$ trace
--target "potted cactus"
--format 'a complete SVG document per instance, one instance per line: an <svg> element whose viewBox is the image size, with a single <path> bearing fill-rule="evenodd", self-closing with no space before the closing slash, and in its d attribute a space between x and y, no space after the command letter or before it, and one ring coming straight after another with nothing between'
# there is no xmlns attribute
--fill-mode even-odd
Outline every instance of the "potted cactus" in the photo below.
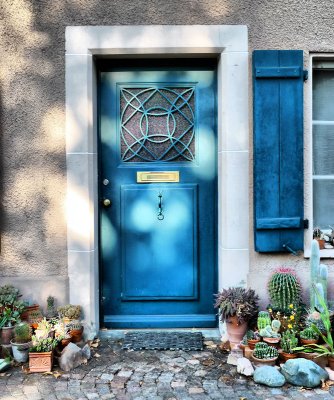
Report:
<svg viewBox="0 0 334 400"><path fill-rule="evenodd" d="M279 330L281 326L281 324L279 320L274 319L271 323L271 325L267 325L265 328L261 329L259 333L260 335L263 339L263 341L273 346L278 347L281 337Z"/></svg>
<svg viewBox="0 0 334 400"><path fill-rule="evenodd" d="M258 314L257 322L257 326L259 331L262 329L266 328L266 326L271 325L271 319L269 313L270 312L264 311L260 311Z"/></svg>
<svg viewBox="0 0 334 400"><path fill-rule="evenodd" d="M70 340L74 343L77 343L81 341L82 340L83 328L83 327L80 321L78 320L74 320L70 322L67 326L69 330L69 334L72 340Z"/></svg>
<svg viewBox="0 0 334 400"><path fill-rule="evenodd" d="M261 338L258 332L255 332L251 330L248 330L246 334L248 347L252 350L254 350L256 343L260 342Z"/></svg>
<svg viewBox="0 0 334 400"><path fill-rule="evenodd" d="M279 354L278 355L278 351L275 347L271 346L267 345L269 344L262 342L260 342L256 344L252 354L252 358L254 363L256 366L260 366L265 365L274 366Z"/></svg>
<svg viewBox="0 0 334 400"><path fill-rule="evenodd" d="M300 332L300 337L301 343L302 345L313 344L317 343L319 339L319 334L311 327L306 327L305 329Z"/></svg>
<svg viewBox="0 0 334 400"><path fill-rule="evenodd" d="M250 289L246 289L239 287L235 287L227 289L223 289L217 296L215 307L219 309L219 313L221 321L226 323L226 327L231 347L235 347L238 346L246 332L247 328L247 324L250 319L255 316L258 310L258 301L259 299L254 290Z"/></svg>
<svg viewBox="0 0 334 400"><path fill-rule="evenodd" d="M282 351L280 353L280 357L283 362L287 361L289 359L296 358L298 354L294 353L294 348L296 348L298 344L298 340L294 332L290 330L286 330L282 335L281 342L281 347Z"/></svg>
<svg viewBox="0 0 334 400"><path fill-rule="evenodd" d="M27 362L28 358L29 349L32 344L31 341L31 328L29 324L25 322L22 322L14 326L14 339L11 340L13 355L14 359L18 362Z"/></svg>
<svg viewBox="0 0 334 400"><path fill-rule="evenodd" d="M53 296L49 296L48 295L47 300L46 317L49 319L53 318L57 316L57 310L55 306L55 299Z"/></svg>
<svg viewBox="0 0 334 400"><path fill-rule="evenodd" d="M60 318L62 318L65 324L69 324L71 321L75 320L79 320L81 315L81 306L79 305L73 305L69 304L64 306L58 307L57 311L58 311Z"/></svg>

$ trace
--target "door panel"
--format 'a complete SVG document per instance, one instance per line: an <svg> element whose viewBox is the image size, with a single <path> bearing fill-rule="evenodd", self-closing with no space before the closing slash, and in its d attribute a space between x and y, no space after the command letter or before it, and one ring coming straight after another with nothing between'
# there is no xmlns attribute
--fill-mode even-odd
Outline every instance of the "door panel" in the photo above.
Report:
<svg viewBox="0 0 334 400"><path fill-rule="evenodd" d="M111 206L107 208L101 207L100 234L102 312L105 326L118 328L145 327L207 327L216 326L213 294L216 290L216 131L215 118L216 85L214 68L193 67L187 69L170 67L153 69L148 66L134 70L126 68L100 70L99 101L100 165L101 197L111 200ZM139 171L146 171L149 179L154 176L149 172L159 172L162 178L165 171L179 172L179 181L142 183L136 178Z"/></svg>

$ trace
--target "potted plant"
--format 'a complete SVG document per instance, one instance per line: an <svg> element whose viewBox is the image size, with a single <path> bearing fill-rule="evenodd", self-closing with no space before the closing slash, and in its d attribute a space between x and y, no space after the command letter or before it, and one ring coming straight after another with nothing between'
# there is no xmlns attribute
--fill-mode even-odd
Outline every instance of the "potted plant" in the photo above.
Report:
<svg viewBox="0 0 334 400"><path fill-rule="evenodd" d="M278 357L278 351L275 347L271 346L270 346L266 343L262 342L258 342L255 346L254 350L252 354L252 359L254 363L256 366L260 366L265 365L274 366L276 361Z"/></svg>
<svg viewBox="0 0 334 400"><path fill-rule="evenodd" d="M326 303L323 297L320 293L315 285L313 283L312 287L315 292L317 297L318 303L322 310L320 316L326 332L324 335L315 324L312 324L311 327L323 340L325 344L316 344L318 343L309 344L295 348L294 351L301 351L307 354L310 353L317 353L317 357L323 356L327 357L329 367L334 371L334 345L331 330L330 314Z"/></svg>
<svg viewBox="0 0 334 400"><path fill-rule="evenodd" d="M62 348L66 347L72 340L72 339L69 333L69 329L67 325L66 326L62 320L61 320L57 322L54 327L55 331L55 336L61 344Z"/></svg>
<svg viewBox="0 0 334 400"><path fill-rule="evenodd" d="M255 316L258 310L258 301L259 299L254 290L250 289L246 289L239 287L235 287L227 289L223 289L217 296L215 307L219 309L219 313L221 321L226 323L227 332L231 346L234 347L238 346L246 332L247 328L247 324L250 319Z"/></svg>
<svg viewBox="0 0 334 400"><path fill-rule="evenodd" d="M28 358L29 349L31 345L31 328L29 324L25 322L22 322L14 326L14 339L11 340L13 355L14 359L18 362L27 362Z"/></svg>
<svg viewBox="0 0 334 400"><path fill-rule="evenodd" d="M294 348L298 346L298 340L295 333L291 330L287 330L282 334L281 343L280 341L282 351L280 353L280 357L284 363L286 361L289 359L296 358L297 354L294 352Z"/></svg>
<svg viewBox="0 0 334 400"><path fill-rule="evenodd" d="M49 337L42 339L38 339L33 336L33 344L29 351L29 366L30 372L49 372L52 370L53 360L53 351L59 342L58 338L53 338Z"/></svg>
<svg viewBox="0 0 334 400"><path fill-rule="evenodd" d="M252 350L254 350L256 343L260 342L261 338L258 332L252 330L248 330L246 334L248 347Z"/></svg>
<svg viewBox="0 0 334 400"><path fill-rule="evenodd" d="M0 316L1 339L1 343L4 345L9 345L11 340L13 336L13 330L16 323L20 321L20 315L23 308L22 303L17 302L11 307L6 306L3 310Z"/></svg>
<svg viewBox="0 0 334 400"><path fill-rule="evenodd" d="M17 302L19 298L21 295L18 289L11 285L5 285L0 287L0 314L2 313L5 308L5 307L12 308L15 302Z"/></svg>
<svg viewBox="0 0 334 400"><path fill-rule="evenodd" d="M67 324L74 320L79 320L81 315L81 306L79 305L73 305L69 304L64 306L58 307L57 311L58 311L60 318L62 318L65 324Z"/></svg>
<svg viewBox="0 0 334 400"><path fill-rule="evenodd" d="M324 249L325 247L325 240L324 235L320 228L318 227L316 227L313 231L313 239L317 240L319 247L319 249Z"/></svg>
<svg viewBox="0 0 334 400"><path fill-rule="evenodd" d="M54 324L50 321L46 320L45 316L41 321L39 321L35 330L35 337L38 339L45 339L49 337L54 337L55 330L54 329Z"/></svg>
<svg viewBox="0 0 334 400"><path fill-rule="evenodd" d="M55 306L55 298L52 296L48 296L47 298L47 302L46 317L49 319L53 318L57 316L57 310Z"/></svg>
<svg viewBox="0 0 334 400"><path fill-rule="evenodd" d="M259 333L263 340L265 342L276 347L278 347L281 337L279 331L281 324L279 320L273 320L271 324L272 325L267 325L265 328L261 329Z"/></svg>
<svg viewBox="0 0 334 400"><path fill-rule="evenodd" d="M32 328L35 329L37 328L38 324L43 318L43 316L38 305L38 308L33 310L30 310L28 313L28 317L27 319Z"/></svg>
<svg viewBox="0 0 334 400"><path fill-rule="evenodd" d="M72 340L70 340L74 343L77 343L81 341L82 340L83 328L83 327L80 321L78 320L74 320L67 324L67 325L69 332L69 334Z"/></svg>
<svg viewBox="0 0 334 400"><path fill-rule="evenodd" d="M306 327L305 329L300 332L300 337L301 343L302 345L313 344L317 343L319 339L319 334L310 327Z"/></svg>
<svg viewBox="0 0 334 400"><path fill-rule="evenodd" d="M258 314L257 323L257 327L259 331L262 329L266 328L269 325L271 325L271 319L268 311L260 311Z"/></svg>

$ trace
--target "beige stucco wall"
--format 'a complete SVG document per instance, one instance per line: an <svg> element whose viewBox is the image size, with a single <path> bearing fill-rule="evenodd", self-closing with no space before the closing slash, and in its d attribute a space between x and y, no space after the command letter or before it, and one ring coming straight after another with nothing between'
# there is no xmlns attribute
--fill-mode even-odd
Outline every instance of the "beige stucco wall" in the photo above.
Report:
<svg viewBox="0 0 334 400"><path fill-rule="evenodd" d="M303 49L307 53L311 51L334 51L334 28L333 23L334 9L330 0L250 0L246 1L236 0L198 0L114 1L80 0L69 2L62 0L51 2L44 0L9 0L0 4L0 83L0 181L1 223L0 283L11 280L28 295L33 289L35 300L44 301L48 294L53 294L62 302L66 301L67 289L66 210L65 206L66 184L65 137L65 94L64 71L65 27L69 25L201 24L240 24L249 26L249 50L270 48ZM248 283L257 289L262 298L266 297L265 283L272 269L280 265L289 265L295 268L307 288L308 266L303 257L260 255L251 250L251 266ZM50 293L40 290L46 280L55 284L48 286ZM254 248L250 231L250 249Z"/></svg>

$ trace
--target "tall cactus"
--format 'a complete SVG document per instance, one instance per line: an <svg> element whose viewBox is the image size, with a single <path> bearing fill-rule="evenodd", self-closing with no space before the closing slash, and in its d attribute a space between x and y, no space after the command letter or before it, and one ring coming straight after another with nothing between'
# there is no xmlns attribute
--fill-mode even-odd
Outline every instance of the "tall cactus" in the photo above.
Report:
<svg viewBox="0 0 334 400"><path fill-rule="evenodd" d="M286 268L279 268L274 272L269 281L268 286L270 296L271 300L272 306L280 310L286 310L289 308L290 304L297 305L299 304L301 295L301 286L298 279L293 270Z"/></svg>
<svg viewBox="0 0 334 400"><path fill-rule="evenodd" d="M315 285L318 290L320 294L324 299L327 305L327 298L328 276L328 267L324 264L320 264L320 252L319 245L317 240L312 240L311 249L310 261L311 277L311 284L315 284ZM317 308L322 311L320 304L319 305L317 297L313 289L310 292L310 303L311 309Z"/></svg>

